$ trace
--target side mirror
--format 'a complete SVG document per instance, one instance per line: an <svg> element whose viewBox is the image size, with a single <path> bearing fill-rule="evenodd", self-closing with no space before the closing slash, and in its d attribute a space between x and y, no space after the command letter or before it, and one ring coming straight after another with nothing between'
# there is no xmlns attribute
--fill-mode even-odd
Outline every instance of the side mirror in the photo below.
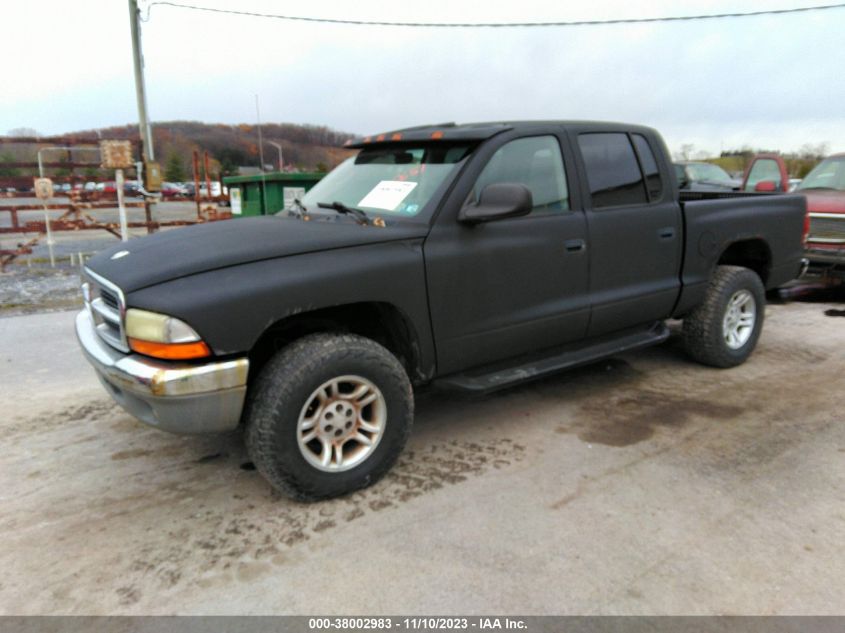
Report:
<svg viewBox="0 0 845 633"><path fill-rule="evenodd" d="M754 189L755 192L775 192L778 188L774 181L763 180L756 183Z"/></svg>
<svg viewBox="0 0 845 633"><path fill-rule="evenodd" d="M469 224L474 224L527 215L531 212L533 205L532 193L525 185L512 183L494 183L484 187L477 203L468 205L461 210L458 217L458 221Z"/></svg>

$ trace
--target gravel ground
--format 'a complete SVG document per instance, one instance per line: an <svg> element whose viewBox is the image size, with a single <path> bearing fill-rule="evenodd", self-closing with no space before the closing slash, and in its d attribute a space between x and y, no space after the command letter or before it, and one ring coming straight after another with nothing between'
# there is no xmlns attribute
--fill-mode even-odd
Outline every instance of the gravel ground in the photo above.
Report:
<svg viewBox="0 0 845 633"><path fill-rule="evenodd" d="M25 266L10 266L7 272L0 274L0 316L6 316L63 310L83 305L80 290L80 276L77 268L64 262L55 269L46 268L40 265L29 268Z"/></svg>
<svg viewBox="0 0 845 633"><path fill-rule="evenodd" d="M252 469L240 435L176 437L142 425L113 404L82 357L73 334L73 312L0 318L0 382L7 394L0 423L5 448L0 454L0 614L784 614L845 614L845 428L842 405L845 337L842 303L809 302L769 306L760 345L748 364L729 370L712 370L685 359L675 335L665 344L472 401L431 393L418 398L414 435L396 468L378 485L338 500L300 505L280 496Z"/></svg>
<svg viewBox="0 0 845 633"><path fill-rule="evenodd" d="M78 258L80 254L86 259L98 251L116 245L117 239L105 231L54 232L54 256L56 260L56 268L50 268L49 251L45 237L34 247L32 255L23 255L12 262L0 276L0 316L7 316L68 309L81 305L81 297L79 289ZM197 207L191 202L166 202L156 205L153 217L160 220L194 219ZM32 238L35 234L3 234L0 238L0 248L12 249ZM117 209L90 210L91 215L102 221L117 222ZM21 211L20 222L43 219L43 213L39 211ZM144 217L143 209L129 209L129 219L141 221ZM146 229L132 229L130 233L130 239L147 235ZM19 199L15 200L3 200L3 204L32 204L33 200ZM0 214L0 226L9 225L9 214ZM50 217L57 217L59 212L52 212ZM55 203L66 202L56 198Z"/></svg>

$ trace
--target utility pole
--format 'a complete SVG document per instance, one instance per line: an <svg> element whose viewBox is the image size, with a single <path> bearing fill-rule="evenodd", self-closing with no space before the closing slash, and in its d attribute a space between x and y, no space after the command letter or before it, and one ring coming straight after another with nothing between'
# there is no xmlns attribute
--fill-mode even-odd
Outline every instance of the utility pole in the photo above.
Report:
<svg viewBox="0 0 845 633"><path fill-rule="evenodd" d="M139 118L139 129L142 140L142 155L144 163L155 160L150 123L148 119L144 77L144 66L141 48L140 15L137 0L128 0L129 4L131 34L136 95Z"/></svg>
<svg viewBox="0 0 845 633"><path fill-rule="evenodd" d="M144 77L144 67L141 46L140 15L137 0L128 0L129 4L131 37L133 53L133 62L137 104L139 116L139 130L141 139L142 169L137 170L136 178L140 182L142 193L146 188L150 180L147 173L148 165L155 159L151 128L147 114L147 107ZM145 216L148 226L148 232L152 232L150 226L152 219L150 200L148 196L144 195ZM158 180L158 168L156 167L156 180Z"/></svg>

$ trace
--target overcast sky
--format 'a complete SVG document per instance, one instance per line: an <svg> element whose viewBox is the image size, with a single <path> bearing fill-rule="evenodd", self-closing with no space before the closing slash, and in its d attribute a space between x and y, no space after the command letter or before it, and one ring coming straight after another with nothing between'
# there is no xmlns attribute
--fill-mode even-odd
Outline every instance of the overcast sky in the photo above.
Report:
<svg viewBox="0 0 845 633"><path fill-rule="evenodd" d="M777 16L655 24L503 29L421 29L327 25L204 13L156 5L142 29L151 120L181 119L231 123L256 121L254 94L259 94L263 121L320 124L355 133L370 133L425 123L542 118L615 120L652 125L662 132L673 152L686 142L709 152L744 146L790 151L808 143L828 142L832 151L845 151L845 9ZM126 0L3 2L4 33L0 40L0 59L4 59L0 95L0 133L23 126L50 134L137 121L132 68L128 7ZM534 21L644 17L754 10L827 4L826 0L579 1L517 0L400 2L371 0L290 2L282 0L190 0L190 4L296 15L395 21Z"/></svg>

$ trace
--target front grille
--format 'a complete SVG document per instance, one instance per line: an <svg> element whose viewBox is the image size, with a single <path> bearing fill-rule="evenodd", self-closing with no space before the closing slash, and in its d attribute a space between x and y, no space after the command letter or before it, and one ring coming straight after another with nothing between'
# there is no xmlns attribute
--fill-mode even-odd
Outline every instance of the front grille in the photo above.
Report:
<svg viewBox="0 0 845 633"><path fill-rule="evenodd" d="M123 320L122 316L125 309L122 293L119 288L107 280L92 272L86 268L85 275L87 279L86 306L94 321L97 333L106 343L115 348L125 352L129 351L123 327Z"/></svg>
<svg viewBox="0 0 845 633"><path fill-rule="evenodd" d="M808 238L808 242L821 242L837 244L845 243L845 214L816 214L810 213L810 228Z"/></svg>
<svg viewBox="0 0 845 633"><path fill-rule="evenodd" d="M119 311L120 307L119 301L116 295L104 288L100 287L99 292L100 297L103 301L105 303L114 310Z"/></svg>

